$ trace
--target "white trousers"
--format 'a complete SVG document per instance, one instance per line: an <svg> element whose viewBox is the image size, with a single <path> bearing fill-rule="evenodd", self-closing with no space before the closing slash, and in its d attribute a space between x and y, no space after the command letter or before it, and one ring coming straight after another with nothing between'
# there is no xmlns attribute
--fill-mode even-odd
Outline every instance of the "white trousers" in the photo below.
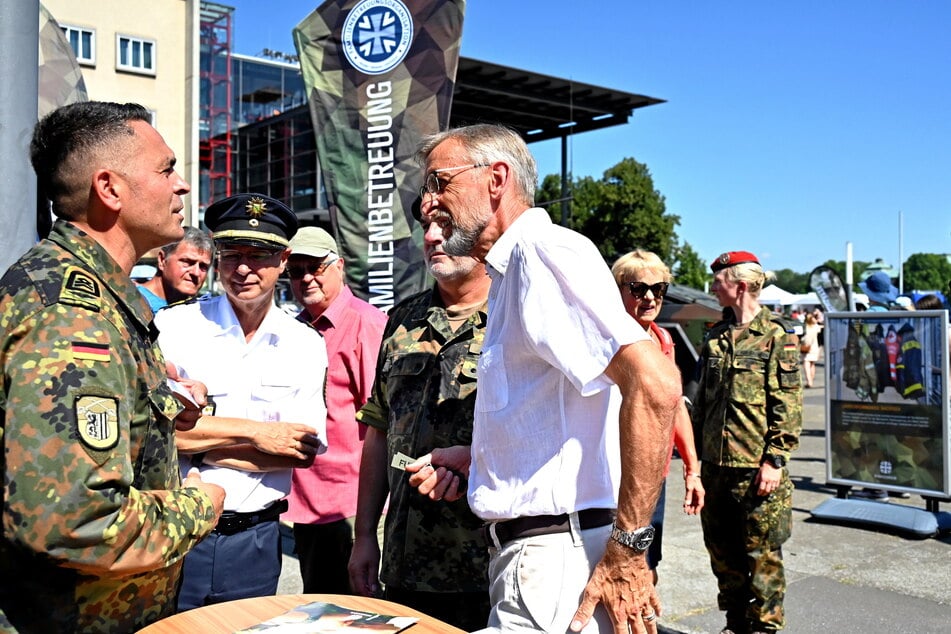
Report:
<svg viewBox="0 0 951 634"><path fill-rule="evenodd" d="M532 631L560 633L567 632L575 612L580 604L583 591L595 566L603 556L611 531L611 525L579 531L576 518L572 518L572 531L515 539L499 547L490 543L489 588L492 607L487 628L480 633ZM583 633L612 632L611 622L605 609L599 604Z"/></svg>

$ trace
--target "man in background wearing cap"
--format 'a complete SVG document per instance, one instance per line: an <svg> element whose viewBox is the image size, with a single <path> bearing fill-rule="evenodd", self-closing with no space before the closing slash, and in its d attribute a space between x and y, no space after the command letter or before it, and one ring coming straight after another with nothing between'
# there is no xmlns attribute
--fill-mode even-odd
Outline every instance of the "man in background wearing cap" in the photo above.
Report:
<svg viewBox="0 0 951 634"><path fill-rule="evenodd" d="M152 278L137 287L138 291L146 298L153 313L170 304L186 300L196 296L204 284L209 270L213 253L213 243L208 235L195 227L186 227L183 239L161 247L157 254L157 272Z"/></svg>
<svg viewBox="0 0 951 634"><path fill-rule="evenodd" d="M701 443L701 478L707 494L701 516L704 540L718 584L718 607L726 613L726 625L721 634L753 634L778 631L785 626L784 598L786 588L781 545L789 538L792 519L791 505L793 488L787 466L790 454L798 447L802 421L802 381L799 364L799 342L790 325L757 301L767 277L754 254L744 251L723 253L710 265L715 277L711 289L724 309L724 318L712 326L705 337L698 363L700 374L692 415Z"/></svg>
<svg viewBox="0 0 951 634"><path fill-rule="evenodd" d="M288 505L283 499L290 490L292 468L310 466L316 453L326 450L325 407L323 396L326 350L321 336L277 307L274 300L275 286L289 255L289 240L297 230L296 215L279 201L257 194L239 194L211 204L204 217L215 238L217 269L225 295L198 299L162 310L155 316L160 346L181 377L205 382L213 409L199 419L192 429L178 431L176 443L183 456L182 471L196 466L207 481L218 483L226 490L225 511L215 530L185 560L183 583L178 602L180 611L216 602L275 594L281 569L281 548L278 519Z"/></svg>
<svg viewBox="0 0 951 634"><path fill-rule="evenodd" d="M328 451L317 457L309 468L294 470L288 511L283 518L292 522L304 593L350 594L347 566L353 543L353 521L357 508L357 490L361 455L366 426L356 421L356 411L368 400L373 381L378 351L387 316L382 311L353 295L344 280L344 261L332 236L319 227L301 227L290 242L290 255L286 269L295 300L304 307L297 319L310 325L322 335L327 348L328 361L326 386Z"/></svg>

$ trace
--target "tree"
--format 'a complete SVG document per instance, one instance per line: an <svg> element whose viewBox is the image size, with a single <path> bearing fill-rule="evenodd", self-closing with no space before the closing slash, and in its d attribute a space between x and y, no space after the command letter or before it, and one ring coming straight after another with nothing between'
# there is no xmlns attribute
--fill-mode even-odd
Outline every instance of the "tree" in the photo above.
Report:
<svg viewBox="0 0 951 634"><path fill-rule="evenodd" d="M680 222L679 216L666 213L664 197L655 189L648 167L632 158L626 158L604 172L602 179L587 177L574 180L571 187L571 213L568 226L591 239L608 262L612 261L621 255L636 248L646 249L654 252L666 262L672 262L677 254L678 244L675 228ZM540 204L561 198L561 179L556 175L549 175L544 178L536 196ZM554 202L547 208L554 222L561 223L563 202Z"/></svg>
<svg viewBox="0 0 951 634"><path fill-rule="evenodd" d="M546 206L553 222L562 223L563 214L569 211L568 227L581 233L593 241L609 264L624 253L638 248L652 251L670 266L677 283L703 290L711 277L707 272L706 264L688 243L679 244L675 228L680 222L679 216L667 214L664 197L655 189L648 167L632 158L627 158L605 171L601 179L586 177L574 180L569 191L570 201L562 201L561 178L554 174L545 176L535 196L541 206Z"/></svg>
<svg viewBox="0 0 951 634"><path fill-rule="evenodd" d="M561 201L562 196L561 187L561 177L555 174L549 174L543 178L541 183L535 193L536 204L546 208L553 222L557 224L562 224L563 215L566 211L563 207L567 205L570 212L571 201ZM570 199L571 193L571 184L569 178L569 191L567 195ZM570 222L570 215L568 227L573 228Z"/></svg>
<svg viewBox="0 0 951 634"><path fill-rule="evenodd" d="M707 271L707 264L701 259L697 253L687 242L677 249L677 256L672 267L674 282L700 290L706 290L707 283L711 280L712 276Z"/></svg>
<svg viewBox="0 0 951 634"><path fill-rule="evenodd" d="M776 277L775 284L781 288L792 293L804 293L809 292L809 274L805 273L797 273L790 269L786 268L775 271L774 273Z"/></svg>
<svg viewBox="0 0 951 634"><path fill-rule="evenodd" d="M842 260L837 261L833 260L828 260L822 264L828 267L835 271L840 277L844 285L846 282L846 277L845 273L846 269L846 263ZM853 261L853 278L853 283L857 284L862 279L861 275L869 265L870 263L862 261Z"/></svg>
<svg viewBox="0 0 951 634"><path fill-rule="evenodd" d="M951 265L946 256L937 254L916 253L910 256L905 262L903 268L903 285L905 290L936 290L944 292L951 281Z"/></svg>

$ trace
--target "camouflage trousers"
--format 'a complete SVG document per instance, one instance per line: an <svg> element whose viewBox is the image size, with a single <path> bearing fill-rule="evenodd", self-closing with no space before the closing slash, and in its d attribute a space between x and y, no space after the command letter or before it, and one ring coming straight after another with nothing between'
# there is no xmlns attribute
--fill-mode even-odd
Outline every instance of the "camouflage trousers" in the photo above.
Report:
<svg viewBox="0 0 951 634"><path fill-rule="evenodd" d="M781 545L789 538L791 531L791 504L793 487L785 468L779 487L769 496L759 496L754 483L758 469L721 467L702 463L702 481L706 491L705 505L701 513L704 540L719 587L718 602L719 608L726 611L728 623L742 631L749 627L754 630L779 630L785 626L783 603L785 591L785 581Z"/></svg>

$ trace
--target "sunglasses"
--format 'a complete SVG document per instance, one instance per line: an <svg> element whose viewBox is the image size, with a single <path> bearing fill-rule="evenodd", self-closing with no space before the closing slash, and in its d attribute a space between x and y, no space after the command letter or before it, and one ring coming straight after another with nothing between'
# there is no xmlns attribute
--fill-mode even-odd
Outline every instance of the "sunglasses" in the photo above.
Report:
<svg viewBox="0 0 951 634"><path fill-rule="evenodd" d="M655 299L663 299L667 292L670 284L666 282L659 282L651 285L641 282L629 282L625 284L628 288L632 296L636 298L641 299L645 297L649 290Z"/></svg>
<svg viewBox="0 0 951 634"><path fill-rule="evenodd" d="M321 262L317 263L310 262L303 265L286 265L286 272L291 279L301 279L306 274L316 277L323 274L329 267L339 259L337 256L332 259L327 259Z"/></svg>

